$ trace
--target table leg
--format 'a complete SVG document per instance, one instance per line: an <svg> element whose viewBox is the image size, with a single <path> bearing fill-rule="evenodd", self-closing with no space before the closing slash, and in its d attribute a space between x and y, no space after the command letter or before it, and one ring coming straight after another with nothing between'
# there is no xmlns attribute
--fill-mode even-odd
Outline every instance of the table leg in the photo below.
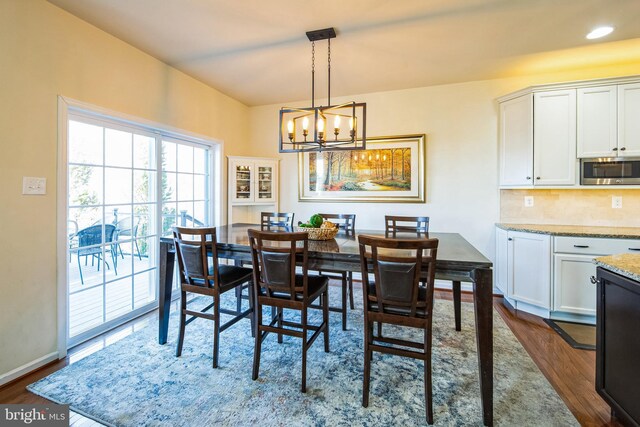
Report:
<svg viewBox="0 0 640 427"><path fill-rule="evenodd" d="M160 242L159 267L159 339L158 337L159 344L165 344L167 341L170 309L173 277L175 253L171 250L172 244L164 242Z"/></svg>
<svg viewBox="0 0 640 427"><path fill-rule="evenodd" d="M477 345L480 376L481 399L482 403L484 425L489 426L493 426L493 320L492 293L493 289L492 280L492 270L487 268L480 268L472 271L471 276L473 283L476 330Z"/></svg>

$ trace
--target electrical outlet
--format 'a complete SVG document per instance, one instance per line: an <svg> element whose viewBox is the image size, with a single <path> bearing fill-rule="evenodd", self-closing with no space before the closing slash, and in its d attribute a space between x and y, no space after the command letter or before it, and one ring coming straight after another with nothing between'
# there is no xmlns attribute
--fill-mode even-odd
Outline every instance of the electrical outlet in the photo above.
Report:
<svg viewBox="0 0 640 427"><path fill-rule="evenodd" d="M612 196L612 208L618 208L616 209L622 208L622 196Z"/></svg>
<svg viewBox="0 0 640 427"><path fill-rule="evenodd" d="M524 199L524 206L527 207L533 207L534 205L534 197L532 196L525 196Z"/></svg>
<svg viewBox="0 0 640 427"><path fill-rule="evenodd" d="M46 178L42 177L23 177L22 195L42 195L46 194Z"/></svg>

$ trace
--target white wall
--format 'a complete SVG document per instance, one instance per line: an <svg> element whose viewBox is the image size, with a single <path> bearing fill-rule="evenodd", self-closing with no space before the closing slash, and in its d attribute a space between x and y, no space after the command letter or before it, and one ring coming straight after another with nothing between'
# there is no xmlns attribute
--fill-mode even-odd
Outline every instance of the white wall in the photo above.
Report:
<svg viewBox="0 0 640 427"><path fill-rule="evenodd" d="M224 141L225 155L246 153L248 108L240 103L180 72L43 0L0 0L0 145L0 233L4 242L0 247L0 383L21 372L57 355L56 258L65 254L56 254L57 99L59 95ZM43 196L22 196L22 176L38 176L47 178L47 194Z"/></svg>

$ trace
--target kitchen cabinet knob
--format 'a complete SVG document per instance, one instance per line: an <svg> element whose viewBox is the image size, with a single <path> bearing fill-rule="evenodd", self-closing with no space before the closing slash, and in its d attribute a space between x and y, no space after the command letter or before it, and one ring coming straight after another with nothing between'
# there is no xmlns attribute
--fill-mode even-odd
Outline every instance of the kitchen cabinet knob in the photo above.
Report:
<svg viewBox="0 0 640 427"><path fill-rule="evenodd" d="M611 149L614 151L617 151L618 149L619 148L615 147Z"/></svg>
<svg viewBox="0 0 640 427"><path fill-rule="evenodd" d="M620 149L621 151L625 151L626 149L626 147L621 147Z"/></svg>
<svg viewBox="0 0 640 427"><path fill-rule="evenodd" d="M531 177L529 176L526 177L527 180L531 180Z"/></svg>
<svg viewBox="0 0 640 427"><path fill-rule="evenodd" d="M599 282L595 276L591 276L590 279L591 283L594 284L598 284Z"/></svg>
<svg viewBox="0 0 640 427"><path fill-rule="evenodd" d="M538 177L536 177L536 180L540 180L541 179L538 175Z"/></svg>
<svg viewBox="0 0 640 427"><path fill-rule="evenodd" d="M512 238L508 238L508 241L512 241L514 239Z"/></svg>

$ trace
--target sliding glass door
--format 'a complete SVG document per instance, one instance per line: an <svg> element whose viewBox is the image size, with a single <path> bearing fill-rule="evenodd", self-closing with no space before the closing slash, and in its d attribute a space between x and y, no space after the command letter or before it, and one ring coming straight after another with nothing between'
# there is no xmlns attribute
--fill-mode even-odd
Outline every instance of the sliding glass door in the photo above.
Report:
<svg viewBox="0 0 640 427"><path fill-rule="evenodd" d="M169 235L172 225L198 226L211 224L210 147L184 140L168 137L152 130L74 113L68 117L68 194L67 207L68 229L67 279L68 299L68 346L72 346L145 312L157 307L158 244L160 236Z"/></svg>

